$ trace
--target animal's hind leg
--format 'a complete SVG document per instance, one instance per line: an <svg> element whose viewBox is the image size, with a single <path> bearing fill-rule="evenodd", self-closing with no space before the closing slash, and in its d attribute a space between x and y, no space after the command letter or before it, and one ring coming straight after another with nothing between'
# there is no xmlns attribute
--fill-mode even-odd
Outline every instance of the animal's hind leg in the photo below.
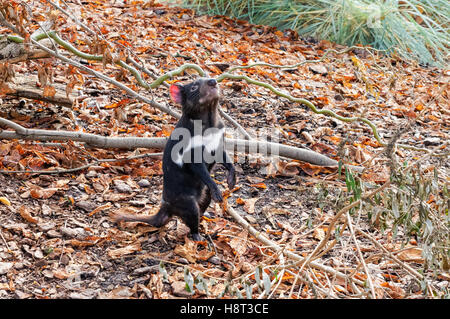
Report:
<svg viewBox="0 0 450 319"><path fill-rule="evenodd" d="M151 220L148 221L152 226L157 227L161 227L166 224L169 220L172 214L171 213L169 205L165 203L163 203L160 208L157 214L153 216L152 216Z"/></svg>
<svg viewBox="0 0 450 319"><path fill-rule="evenodd" d="M190 231L194 240L199 241L203 239L199 234L199 223L200 209L195 197L193 196L186 196L177 199L175 206L176 211L175 215L179 216L183 221L190 229Z"/></svg>

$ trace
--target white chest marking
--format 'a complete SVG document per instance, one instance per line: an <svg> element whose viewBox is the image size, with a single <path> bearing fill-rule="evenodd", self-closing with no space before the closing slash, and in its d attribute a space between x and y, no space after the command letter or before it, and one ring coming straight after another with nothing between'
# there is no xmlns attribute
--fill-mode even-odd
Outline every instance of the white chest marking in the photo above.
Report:
<svg viewBox="0 0 450 319"><path fill-rule="evenodd" d="M186 153L191 152L192 149L196 149L201 152L203 146L207 152L210 153L217 150L219 146L224 134L225 128L218 129L216 128L212 128L205 130L204 136L200 135L196 135L190 138L188 143L183 149L183 153L177 152L173 158L173 160L180 168L183 164L183 158Z"/></svg>

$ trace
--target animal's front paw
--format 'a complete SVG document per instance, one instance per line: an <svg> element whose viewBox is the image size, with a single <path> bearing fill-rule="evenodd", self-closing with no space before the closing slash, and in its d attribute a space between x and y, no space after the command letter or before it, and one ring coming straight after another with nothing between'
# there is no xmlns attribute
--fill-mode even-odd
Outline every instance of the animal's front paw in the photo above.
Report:
<svg viewBox="0 0 450 319"><path fill-rule="evenodd" d="M198 233L193 233L192 236L193 240L196 241L204 241L205 239Z"/></svg>
<svg viewBox="0 0 450 319"><path fill-rule="evenodd" d="M211 195L213 200L216 202L220 203L223 202L223 197L219 189L217 187L215 190L211 191Z"/></svg>

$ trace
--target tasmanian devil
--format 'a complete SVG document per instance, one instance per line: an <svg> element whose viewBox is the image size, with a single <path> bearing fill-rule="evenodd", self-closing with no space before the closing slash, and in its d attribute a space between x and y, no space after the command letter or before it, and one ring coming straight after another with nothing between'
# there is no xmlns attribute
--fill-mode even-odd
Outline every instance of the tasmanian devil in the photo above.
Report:
<svg viewBox="0 0 450 319"><path fill-rule="evenodd" d="M210 171L216 163L222 164L228 171L227 182L230 189L234 187L236 180L234 167L224 148L223 142L224 130L224 125L218 115L219 88L215 79L201 78L187 85L173 84L170 88L170 95L173 101L182 106L182 115L174 130L169 138L164 150L162 163L163 171L163 190L162 201L158 214L151 216L140 216L128 214L117 214L112 217L116 220L135 221L145 222L158 228L167 223L172 216L179 216L190 229L194 241L203 239L199 234L199 219L208 207L212 199L217 202L223 202L222 195L217 185L210 176Z"/></svg>

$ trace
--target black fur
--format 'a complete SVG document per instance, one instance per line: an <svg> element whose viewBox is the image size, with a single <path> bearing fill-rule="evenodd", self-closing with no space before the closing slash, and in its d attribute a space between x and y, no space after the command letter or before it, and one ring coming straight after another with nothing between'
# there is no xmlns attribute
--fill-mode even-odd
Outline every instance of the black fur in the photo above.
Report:
<svg viewBox="0 0 450 319"><path fill-rule="evenodd" d="M170 137L164 149L163 162L163 191L161 208L155 216L116 215L114 220L139 221L145 222L157 227L164 225L173 216L179 216L190 229L192 236L194 240L201 240L199 233L199 219L208 207L212 199L217 202L223 202L222 194L210 175L210 171L216 163L221 163L228 171L227 182L230 189L234 187L236 180L234 167L223 146L223 135L217 149L211 152L213 154L203 153L206 147L202 146L200 151L201 157L200 161L194 162L195 148L188 157L183 157L183 164L174 162L172 152L179 141L174 133L177 128L187 129L192 138L194 134L194 120L201 120L201 133L210 128L222 129L224 125L218 114L218 103L219 95L217 83L214 79L206 79L202 78L188 84L171 86L170 92L173 100L182 105L182 115Z"/></svg>

